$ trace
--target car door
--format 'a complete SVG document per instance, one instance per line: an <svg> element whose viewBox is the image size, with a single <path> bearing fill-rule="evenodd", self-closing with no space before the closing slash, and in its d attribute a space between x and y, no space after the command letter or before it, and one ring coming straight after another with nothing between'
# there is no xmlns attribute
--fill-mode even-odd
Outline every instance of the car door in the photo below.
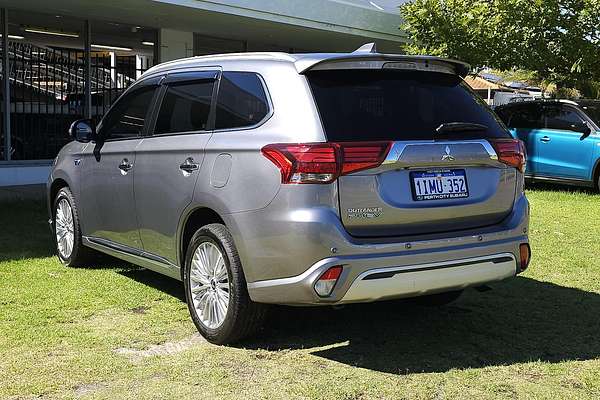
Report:
<svg viewBox="0 0 600 400"><path fill-rule="evenodd" d="M585 123L585 117L573 106L566 104L548 104L544 106L545 129L536 132L535 139L537 146L537 175L555 178L583 180L591 180L591 165L594 148L594 141L584 137L579 130Z"/></svg>
<svg viewBox="0 0 600 400"><path fill-rule="evenodd" d="M538 132L544 129L544 123L541 105L533 102L515 105L511 105L498 110L498 114L509 129L512 136L523 141L526 147L527 155L526 175L531 176L535 176L538 169L538 156L537 158L538 143L535 139Z"/></svg>
<svg viewBox="0 0 600 400"><path fill-rule="evenodd" d="M137 84L116 102L103 119L97 129L99 139L87 148L88 153L83 161L82 170L81 210L83 214L82 227L84 235L94 242L113 247L118 246L126 248L141 249L142 247L138 231L133 188L133 184L136 164L135 151L141 140L148 123L149 111L156 95L158 86L158 80L147 80Z"/></svg>
<svg viewBox="0 0 600 400"><path fill-rule="evenodd" d="M168 263L177 265L177 231L182 214L191 202L196 182L202 168L205 147L210 137L214 118L214 98L219 71L211 70L198 71L169 74L163 82L151 133L143 139L136 151L136 172L134 188L140 235L145 252Z"/></svg>

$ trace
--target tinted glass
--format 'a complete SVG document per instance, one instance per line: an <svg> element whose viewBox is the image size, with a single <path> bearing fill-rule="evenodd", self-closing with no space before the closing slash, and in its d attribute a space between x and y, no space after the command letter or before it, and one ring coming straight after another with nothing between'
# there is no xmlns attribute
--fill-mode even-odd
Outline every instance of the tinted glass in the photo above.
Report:
<svg viewBox="0 0 600 400"><path fill-rule="evenodd" d="M260 78L255 73L237 72L224 72L221 80L217 102L216 121L215 129L225 129L240 128L255 125L261 121L268 113L269 109L267 98Z"/></svg>
<svg viewBox="0 0 600 400"><path fill-rule="evenodd" d="M117 102L115 106L109 112L102 124L100 134L106 139L123 139L141 136L148 112L151 105L156 88L155 86L144 87L127 94Z"/></svg>
<svg viewBox="0 0 600 400"><path fill-rule="evenodd" d="M478 138L509 137L508 133L499 120L484 102L466 86L460 77L449 74L411 71L359 70L333 70L329 71L313 71L307 75L329 140L338 141L367 140L430 140L441 137L435 131L442 123L459 122L482 124L488 126L485 131L458 132L452 135L464 138Z"/></svg>
<svg viewBox="0 0 600 400"><path fill-rule="evenodd" d="M546 124L547 129L566 130L571 130L575 127L583 124L583 120L574 108L562 105L545 106Z"/></svg>
<svg viewBox="0 0 600 400"><path fill-rule="evenodd" d="M496 110L497 113L509 128L532 129L542 129L544 126L543 116L541 107L537 104L523 104L523 105L504 107Z"/></svg>
<svg viewBox="0 0 600 400"><path fill-rule="evenodd" d="M180 133L194 131L203 131L207 129L209 115L214 82L215 81L200 81L190 82L169 86L163 99L157 119L154 134Z"/></svg>
<svg viewBox="0 0 600 400"><path fill-rule="evenodd" d="M588 117L592 119L597 126L600 126L600 101L590 101L585 103L581 104L581 107L588 116Z"/></svg>

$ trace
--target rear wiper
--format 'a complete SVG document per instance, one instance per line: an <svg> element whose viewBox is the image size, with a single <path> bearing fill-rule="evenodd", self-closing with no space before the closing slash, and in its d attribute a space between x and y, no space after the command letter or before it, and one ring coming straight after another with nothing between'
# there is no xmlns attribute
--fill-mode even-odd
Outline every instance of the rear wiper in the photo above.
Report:
<svg viewBox="0 0 600 400"><path fill-rule="evenodd" d="M436 130L437 133L449 132L466 131L485 131L489 127L483 124L464 122L449 122L447 123L442 123Z"/></svg>

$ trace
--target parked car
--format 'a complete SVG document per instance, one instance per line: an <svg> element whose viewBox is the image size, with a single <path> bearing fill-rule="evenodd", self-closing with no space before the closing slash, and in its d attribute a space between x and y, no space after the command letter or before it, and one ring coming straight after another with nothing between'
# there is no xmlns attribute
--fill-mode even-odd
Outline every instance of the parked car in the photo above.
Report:
<svg viewBox="0 0 600 400"><path fill-rule="evenodd" d="M66 266L84 265L93 255L92 248L183 281L190 314L199 331L212 343L231 343L255 332L264 321L266 304L309 305L335 305L420 296L423 303L442 304L455 300L465 288L513 277L527 267L530 257L528 238L529 206L523 190L524 149L520 141L513 139L494 113L461 81L469 66L459 62L432 57L378 54L369 45L348 54L310 54L252 53L199 57L164 63L149 70L115 103L96 128L84 119L73 123L70 132L75 141L64 147L57 158L48 183L49 210L59 258Z"/></svg>
<svg viewBox="0 0 600 400"><path fill-rule="evenodd" d="M522 140L527 148L527 160L526 177L535 180L552 181L569 184L598 188L600 177L600 102L588 101L547 100L505 105L494 110L509 128L513 136Z"/></svg>

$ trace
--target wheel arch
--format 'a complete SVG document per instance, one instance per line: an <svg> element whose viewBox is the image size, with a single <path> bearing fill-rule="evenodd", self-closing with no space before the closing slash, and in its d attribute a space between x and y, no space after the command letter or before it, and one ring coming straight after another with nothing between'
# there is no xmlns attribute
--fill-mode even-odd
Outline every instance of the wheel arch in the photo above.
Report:
<svg viewBox="0 0 600 400"><path fill-rule="evenodd" d="M600 189L599 185L600 183L600 158L598 158L595 163L594 165L592 177L593 181L592 182L594 187Z"/></svg>
<svg viewBox="0 0 600 400"><path fill-rule="evenodd" d="M181 225L178 242L179 256L179 262L182 278L183 279L184 262L190 240L196 231L205 225L213 223L219 223L226 226L225 222L218 212L208 207L199 207L194 209L186 216Z"/></svg>

